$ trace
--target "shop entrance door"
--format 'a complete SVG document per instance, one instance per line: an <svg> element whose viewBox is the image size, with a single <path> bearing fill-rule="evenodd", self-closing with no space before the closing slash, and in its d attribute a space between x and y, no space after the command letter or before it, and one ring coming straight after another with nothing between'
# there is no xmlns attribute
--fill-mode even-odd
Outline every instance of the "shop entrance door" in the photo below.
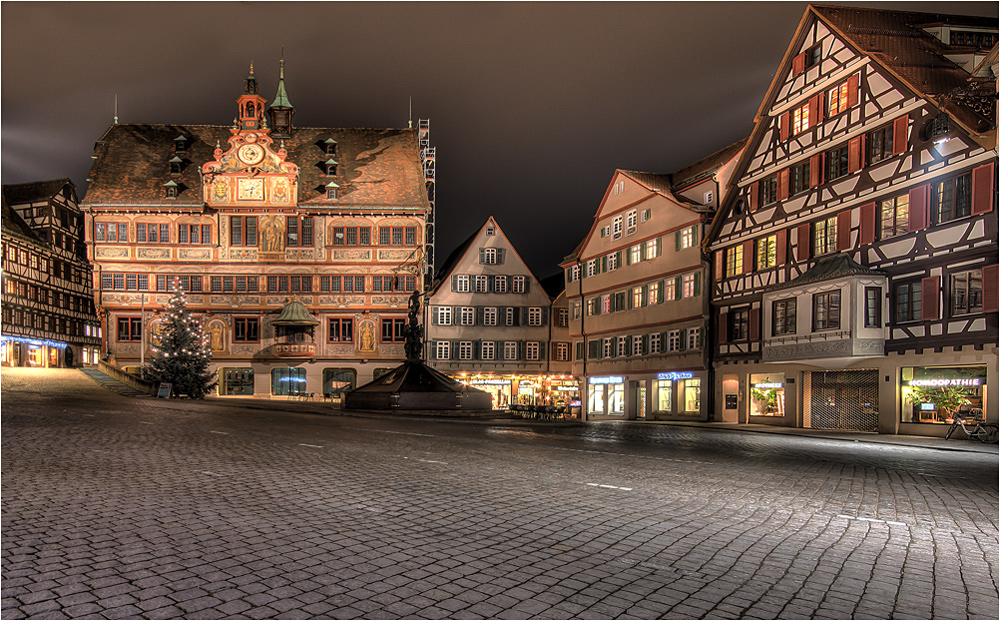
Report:
<svg viewBox="0 0 1000 621"><path fill-rule="evenodd" d="M640 384L636 389L636 413L638 419L646 419L648 410L647 397L647 390L644 384Z"/></svg>
<svg viewBox="0 0 1000 621"><path fill-rule="evenodd" d="M878 370L845 370L843 371L822 371L803 374L808 381L805 392L809 405L809 416L807 426L812 428L863 431L878 431Z"/></svg>

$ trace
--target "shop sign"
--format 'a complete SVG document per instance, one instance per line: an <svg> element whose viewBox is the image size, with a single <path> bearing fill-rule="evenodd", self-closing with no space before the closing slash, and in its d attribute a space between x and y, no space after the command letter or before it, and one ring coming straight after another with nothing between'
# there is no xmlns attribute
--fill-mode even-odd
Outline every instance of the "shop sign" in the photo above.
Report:
<svg viewBox="0 0 1000 621"><path fill-rule="evenodd" d="M783 388L783 384L779 382L762 382L760 383L754 383L753 388L762 390L769 389L779 389Z"/></svg>
<svg viewBox="0 0 1000 621"><path fill-rule="evenodd" d="M694 373L692 372L665 372L657 374L657 380L675 380L694 379Z"/></svg>
<svg viewBox="0 0 1000 621"><path fill-rule="evenodd" d="M594 377L589 379L589 384L623 384L625 379L621 376L609 376L607 377Z"/></svg>
<svg viewBox="0 0 1000 621"><path fill-rule="evenodd" d="M511 384L511 380L507 379L473 379L468 382L468 384L473 385L487 385L504 386L508 386Z"/></svg>
<svg viewBox="0 0 1000 621"><path fill-rule="evenodd" d="M980 378L969 378L961 379L953 378L951 379L914 379L909 382L909 386L932 387L961 386L980 386L981 382Z"/></svg>

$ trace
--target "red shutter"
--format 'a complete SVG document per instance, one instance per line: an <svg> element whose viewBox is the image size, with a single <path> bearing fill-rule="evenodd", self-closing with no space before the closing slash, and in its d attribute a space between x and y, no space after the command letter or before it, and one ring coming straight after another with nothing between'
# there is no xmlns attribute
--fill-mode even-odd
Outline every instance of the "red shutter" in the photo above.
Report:
<svg viewBox="0 0 1000 621"><path fill-rule="evenodd" d="M922 279L921 284L921 320L934 320L940 317L940 276L934 276Z"/></svg>
<svg viewBox="0 0 1000 621"><path fill-rule="evenodd" d="M719 315L719 322L718 326L719 340L720 343L724 343L728 342L728 312L722 311Z"/></svg>
<svg viewBox="0 0 1000 621"><path fill-rule="evenodd" d="M792 74L793 76L797 75L801 73L805 70L805 64L807 55L806 51L793 58L792 65Z"/></svg>
<svg viewBox="0 0 1000 621"><path fill-rule="evenodd" d="M823 113L822 109L823 95L821 91L809 99L809 126L814 127L823 121Z"/></svg>
<svg viewBox="0 0 1000 621"><path fill-rule="evenodd" d="M724 277L724 270L725 266L724 255L724 250L716 250L714 255L715 259L714 273L716 281L722 281Z"/></svg>
<svg viewBox="0 0 1000 621"><path fill-rule="evenodd" d="M848 80L848 108L855 106L859 100L859 88L860 74L853 74Z"/></svg>
<svg viewBox="0 0 1000 621"><path fill-rule="evenodd" d="M904 115L894 120L893 133L893 155L897 155L903 153L907 150L908 142L909 115Z"/></svg>
<svg viewBox="0 0 1000 621"><path fill-rule="evenodd" d="M759 190L760 182L755 182L750 185L748 189L749 211L753 212L758 208L759 204Z"/></svg>
<svg viewBox="0 0 1000 621"><path fill-rule="evenodd" d="M860 245L865 245L873 243L876 237L877 220L878 210L875 202L871 202L865 204L860 207L860 237L859 241Z"/></svg>
<svg viewBox="0 0 1000 621"><path fill-rule="evenodd" d="M784 200L789 197L790 189L790 170L786 168L778 172L778 200Z"/></svg>
<svg viewBox="0 0 1000 621"><path fill-rule="evenodd" d="M860 170L863 164L862 161L863 143L864 135L854 137L848 141L848 173L854 173Z"/></svg>
<svg viewBox="0 0 1000 621"><path fill-rule="evenodd" d="M779 117L779 137L782 142L787 141L789 137L790 127L790 112L786 112Z"/></svg>
<svg viewBox="0 0 1000 621"><path fill-rule="evenodd" d="M751 240L743 243L743 273L746 274L753 272L754 258L754 242Z"/></svg>
<svg viewBox="0 0 1000 621"><path fill-rule="evenodd" d="M926 184L917 187L910 190L908 199L909 207L909 215L908 228L910 232L917 231L927 228L929 219L928 214L930 185Z"/></svg>
<svg viewBox="0 0 1000 621"><path fill-rule="evenodd" d="M749 338L752 342L760 338L760 308L751 308L749 312Z"/></svg>
<svg viewBox="0 0 1000 621"><path fill-rule="evenodd" d="M974 214L981 214L990 212L993 208L994 185L995 175L995 163L991 163L975 168L972 173L972 203L971 212Z"/></svg>
<svg viewBox="0 0 1000 621"><path fill-rule="evenodd" d="M837 233L836 248L838 252L846 250L850 247L850 240L851 222L852 210L848 210L841 212L837 215Z"/></svg>
<svg viewBox="0 0 1000 621"><path fill-rule="evenodd" d="M998 268L1000 268L997 264L989 265L983 267L983 285L984 307L984 312L996 312L1000 311L1000 300L998 300Z"/></svg>
<svg viewBox="0 0 1000 621"><path fill-rule="evenodd" d="M810 158L810 187L813 188L823 184L824 178L824 165L825 153L821 152L814 155Z"/></svg>
<svg viewBox="0 0 1000 621"><path fill-rule="evenodd" d="M775 233L776 241L776 265L784 265L787 260L787 229L781 229Z"/></svg>
<svg viewBox="0 0 1000 621"><path fill-rule="evenodd" d="M798 261L803 262L809 259L810 255L810 224L803 224L797 227L797 248L796 257Z"/></svg>

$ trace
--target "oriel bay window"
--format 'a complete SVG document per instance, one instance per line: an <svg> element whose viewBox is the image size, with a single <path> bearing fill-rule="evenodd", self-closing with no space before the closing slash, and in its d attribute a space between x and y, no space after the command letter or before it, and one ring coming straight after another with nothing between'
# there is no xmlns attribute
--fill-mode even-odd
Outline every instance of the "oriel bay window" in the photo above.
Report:
<svg viewBox="0 0 1000 621"><path fill-rule="evenodd" d="M331 343L353 343L354 323L353 318L339 317L334 317L328 319L328 341Z"/></svg>
<svg viewBox="0 0 1000 621"><path fill-rule="evenodd" d="M813 297L813 331L832 330L840 329L840 291L831 291L815 294Z"/></svg>
<svg viewBox="0 0 1000 621"><path fill-rule="evenodd" d="M235 317L233 321L233 341L237 343L259 342L259 318L255 317Z"/></svg>
<svg viewBox="0 0 1000 621"><path fill-rule="evenodd" d="M796 298L781 300L777 300L772 303L772 335L776 335L794 334L796 331Z"/></svg>

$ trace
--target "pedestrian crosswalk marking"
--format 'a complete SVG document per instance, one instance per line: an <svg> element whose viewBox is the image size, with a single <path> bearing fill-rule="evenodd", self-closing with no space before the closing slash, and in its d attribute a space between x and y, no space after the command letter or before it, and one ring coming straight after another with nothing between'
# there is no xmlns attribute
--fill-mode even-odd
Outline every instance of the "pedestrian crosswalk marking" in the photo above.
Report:
<svg viewBox="0 0 1000 621"><path fill-rule="evenodd" d="M632 491L634 488L626 487L622 487L611 485L606 484L590 483L586 483L587 486L597 487L601 488L610 489L617 489L623 491Z"/></svg>

